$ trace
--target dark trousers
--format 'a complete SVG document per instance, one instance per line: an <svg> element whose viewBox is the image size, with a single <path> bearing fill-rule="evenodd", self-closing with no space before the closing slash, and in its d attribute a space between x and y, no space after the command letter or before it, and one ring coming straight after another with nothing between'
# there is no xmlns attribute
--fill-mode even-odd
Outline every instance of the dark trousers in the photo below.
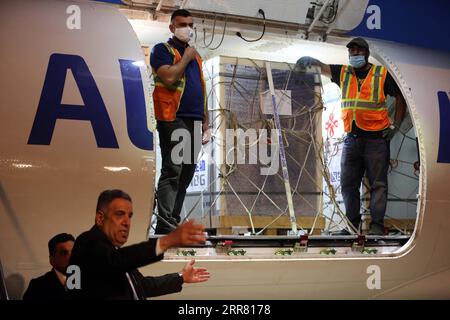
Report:
<svg viewBox="0 0 450 320"><path fill-rule="evenodd" d="M382 138L370 138L358 137L352 134L348 134L344 140L344 145L341 160L341 187L347 216L351 223L358 229L361 220L360 209L360 186L365 172L369 180L370 194L370 210L372 221L371 227L374 226L384 228L384 219L387 202L387 174L390 154L389 149L389 142Z"/></svg>
<svg viewBox="0 0 450 320"><path fill-rule="evenodd" d="M157 121L157 128L159 135L162 162L161 173L158 183L157 192L158 215L171 224L175 226L182 220L180 216L187 189L194 175L197 159L201 146L201 121L188 118L176 118L176 120L171 122L167 122ZM173 230L170 226L161 219L158 219L155 234L166 234ZM177 138L175 142L172 138ZM182 138L179 138L181 132ZM179 130L184 129L185 131Z"/></svg>

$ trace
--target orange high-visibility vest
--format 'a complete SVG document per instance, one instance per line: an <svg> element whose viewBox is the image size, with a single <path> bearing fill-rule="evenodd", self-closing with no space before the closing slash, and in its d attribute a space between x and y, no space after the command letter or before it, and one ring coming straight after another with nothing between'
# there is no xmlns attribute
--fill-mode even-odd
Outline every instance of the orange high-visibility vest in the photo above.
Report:
<svg viewBox="0 0 450 320"><path fill-rule="evenodd" d="M176 114L178 110L185 87L186 83L185 73L174 85L166 85L157 75L156 69L152 68L155 85L155 88L153 92L153 99L155 118L159 121L174 121L176 118ZM206 85L204 79L202 68L202 61L199 55L197 53L196 58L200 71L201 83L203 88L204 98L204 112L206 116L207 106ZM170 53L173 57L173 64L177 63L181 60L181 56L178 50L174 48L168 43L164 43Z"/></svg>
<svg viewBox="0 0 450 320"><path fill-rule="evenodd" d="M358 80L352 66L343 66L341 69L340 81L341 87L341 113L344 124L344 128L345 132L351 132L352 128L352 122L355 121L357 126L361 129L368 131L379 131L385 129L390 126L387 107L385 102L384 85L387 74L386 68L381 66L372 66L359 90L358 87Z"/></svg>

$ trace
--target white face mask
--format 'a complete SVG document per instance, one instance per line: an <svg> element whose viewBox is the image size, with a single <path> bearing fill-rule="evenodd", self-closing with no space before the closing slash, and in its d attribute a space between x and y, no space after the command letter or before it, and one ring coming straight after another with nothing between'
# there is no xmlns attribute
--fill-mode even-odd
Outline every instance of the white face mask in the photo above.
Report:
<svg viewBox="0 0 450 320"><path fill-rule="evenodd" d="M189 27L185 27L181 28L176 28L174 34L178 39L186 43L187 43L193 38L194 34L193 29Z"/></svg>

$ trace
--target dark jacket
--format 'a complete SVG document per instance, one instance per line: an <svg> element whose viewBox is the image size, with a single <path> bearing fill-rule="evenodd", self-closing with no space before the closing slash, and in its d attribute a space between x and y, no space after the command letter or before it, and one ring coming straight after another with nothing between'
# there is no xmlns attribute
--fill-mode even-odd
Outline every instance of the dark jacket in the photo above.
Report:
<svg viewBox="0 0 450 320"><path fill-rule="evenodd" d="M106 299L133 300L132 290L126 273L130 276L139 299L167 294L181 291L183 280L177 272L158 277L145 277L136 269L162 259L163 255L156 256L156 238L141 243L116 249L106 236L98 227L94 226L88 231L83 233L76 239L71 256L70 265L79 265L81 273L81 289L68 290L74 299Z"/></svg>
<svg viewBox="0 0 450 320"><path fill-rule="evenodd" d="M55 271L53 269L42 276L31 280L27 289L23 296L23 300L68 300L69 296L63 285L62 285L57 276Z"/></svg>

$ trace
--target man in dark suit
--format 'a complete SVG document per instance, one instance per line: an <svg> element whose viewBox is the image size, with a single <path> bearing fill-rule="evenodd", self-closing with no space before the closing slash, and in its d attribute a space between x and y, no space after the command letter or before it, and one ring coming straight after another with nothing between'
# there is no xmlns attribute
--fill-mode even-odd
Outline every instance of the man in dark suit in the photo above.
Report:
<svg viewBox="0 0 450 320"><path fill-rule="evenodd" d="M75 239L71 234L61 233L50 239L48 243L49 255L49 260L52 267L52 270L37 278L31 280L29 285L23 297L23 300L66 300L70 298L65 287L66 279L66 271L74 244Z"/></svg>
<svg viewBox="0 0 450 320"><path fill-rule="evenodd" d="M106 190L100 194L97 204L95 220L95 225L88 231L81 234L76 240L70 261L70 265L77 265L81 272L81 288L69 290L75 299L103 299L142 300L148 297L157 296L181 291L183 282L191 283L207 281L210 275L205 268L193 268L194 259L185 266L181 273L173 273L158 277L145 277L136 269L163 259L163 252L172 247L194 245L204 243L205 239L203 226L188 222L181 225L175 230L169 234L157 239L150 239L141 243L123 247L128 238L133 214L132 201L130 196L121 190Z"/></svg>

